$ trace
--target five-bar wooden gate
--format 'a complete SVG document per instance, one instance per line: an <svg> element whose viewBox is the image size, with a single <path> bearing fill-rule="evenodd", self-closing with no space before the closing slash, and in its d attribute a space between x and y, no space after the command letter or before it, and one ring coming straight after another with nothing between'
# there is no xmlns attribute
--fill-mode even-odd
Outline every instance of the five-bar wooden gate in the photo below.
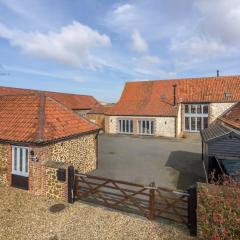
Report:
<svg viewBox="0 0 240 240"><path fill-rule="evenodd" d="M71 176L71 170L68 177L69 183L69 202L72 202L76 200L80 200L102 205L106 207L113 208L128 212L139 214L144 216L151 220L152 220L158 217L173 221L179 223L187 225L190 229L190 232L194 234L191 229L194 229L192 225L192 213L196 210L190 206L189 207L190 196L188 192L178 191L155 186L152 182L149 186L117 180L87 175L78 174L73 172L74 176Z"/></svg>

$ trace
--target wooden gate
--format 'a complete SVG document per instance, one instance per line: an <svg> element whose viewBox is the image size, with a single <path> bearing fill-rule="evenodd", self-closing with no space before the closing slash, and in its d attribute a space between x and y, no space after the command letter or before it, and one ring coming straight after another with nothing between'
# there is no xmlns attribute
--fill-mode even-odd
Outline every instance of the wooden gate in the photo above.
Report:
<svg viewBox="0 0 240 240"><path fill-rule="evenodd" d="M172 190L167 188L157 187L153 182L147 186L139 184L123 181L87 175L76 174L73 167L68 167L68 202L72 203L76 200L80 200L102 205L106 207L113 208L128 212L139 214L144 216L151 220L158 218L162 218L186 225L189 227L191 235L196 235L197 231L196 204L197 198L196 191L196 187L189 188L188 192Z"/></svg>
<svg viewBox="0 0 240 240"><path fill-rule="evenodd" d="M149 206L149 200L150 196L149 189L144 187L143 185L110 179L99 177L91 176L87 175L75 174L74 195L74 200L81 200L103 205L110 208L114 208L125 211L139 214L144 216L149 217L151 210Z"/></svg>
<svg viewBox="0 0 240 240"><path fill-rule="evenodd" d="M151 219L158 217L163 218L188 225L188 194L185 192L177 192L166 188L156 187L154 183L152 183L148 186L122 181L93 176L79 174L75 174L74 191L74 200L81 200L103 205L110 208L115 208L120 210L139 214Z"/></svg>

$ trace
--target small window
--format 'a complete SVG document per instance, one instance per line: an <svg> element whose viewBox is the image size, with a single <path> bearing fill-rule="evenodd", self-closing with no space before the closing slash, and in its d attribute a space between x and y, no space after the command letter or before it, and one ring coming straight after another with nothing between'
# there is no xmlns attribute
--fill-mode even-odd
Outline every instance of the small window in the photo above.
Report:
<svg viewBox="0 0 240 240"><path fill-rule="evenodd" d="M189 105L185 105L185 113L189 113Z"/></svg>
<svg viewBox="0 0 240 240"><path fill-rule="evenodd" d="M191 105L191 113L196 113L196 106L195 105Z"/></svg>
<svg viewBox="0 0 240 240"><path fill-rule="evenodd" d="M203 105L203 112L204 114L208 114L208 105Z"/></svg>
<svg viewBox="0 0 240 240"><path fill-rule="evenodd" d="M200 114L202 113L202 106L201 105L197 105L197 113Z"/></svg>

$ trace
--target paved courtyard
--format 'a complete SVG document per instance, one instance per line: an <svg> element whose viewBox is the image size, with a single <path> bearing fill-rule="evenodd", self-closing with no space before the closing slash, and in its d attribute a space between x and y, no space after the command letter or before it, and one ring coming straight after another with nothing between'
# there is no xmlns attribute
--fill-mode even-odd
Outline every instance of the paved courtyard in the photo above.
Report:
<svg viewBox="0 0 240 240"><path fill-rule="evenodd" d="M200 140L194 139L172 139L148 137L140 137L116 135L99 135L99 156L98 169L91 174L93 175L138 183L147 185L153 181L159 186L177 189L186 189L197 181L204 181L204 174L201 159L201 144Z"/></svg>

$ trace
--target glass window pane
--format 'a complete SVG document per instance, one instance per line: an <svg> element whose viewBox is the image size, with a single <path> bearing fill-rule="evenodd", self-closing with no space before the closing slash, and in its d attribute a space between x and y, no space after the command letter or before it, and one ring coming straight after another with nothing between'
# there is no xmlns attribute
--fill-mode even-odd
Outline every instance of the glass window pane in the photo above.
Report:
<svg viewBox="0 0 240 240"><path fill-rule="evenodd" d="M197 119L197 130L200 131L201 129L201 127L202 123L201 125L202 119L203 118L199 117Z"/></svg>
<svg viewBox="0 0 240 240"><path fill-rule="evenodd" d="M17 149L15 146L14 151L14 170L17 170Z"/></svg>
<svg viewBox="0 0 240 240"><path fill-rule="evenodd" d="M151 121L151 134L154 134L154 121Z"/></svg>
<svg viewBox="0 0 240 240"><path fill-rule="evenodd" d="M194 131L196 130L196 118L195 117L191 117L191 130Z"/></svg>
<svg viewBox="0 0 240 240"><path fill-rule="evenodd" d="M195 105L191 105L191 113L196 113L196 106Z"/></svg>
<svg viewBox="0 0 240 240"><path fill-rule="evenodd" d="M190 120L189 122L190 118L189 117L185 117L185 130L191 130L189 128L190 124Z"/></svg>
<svg viewBox="0 0 240 240"><path fill-rule="evenodd" d="M203 112L204 114L208 114L208 105L203 105Z"/></svg>
<svg viewBox="0 0 240 240"><path fill-rule="evenodd" d="M121 120L119 120L119 132L121 132L122 131L121 126Z"/></svg>
<svg viewBox="0 0 240 240"><path fill-rule="evenodd" d="M197 105L197 113L200 114L202 113L201 106L202 105Z"/></svg>
<svg viewBox="0 0 240 240"><path fill-rule="evenodd" d="M145 121L143 121L143 133L145 133Z"/></svg>
<svg viewBox="0 0 240 240"><path fill-rule="evenodd" d="M126 120L126 132L129 132L129 120Z"/></svg>
<svg viewBox="0 0 240 240"><path fill-rule="evenodd" d="M208 119L209 118L205 117L203 119L203 127L204 129L208 127Z"/></svg>
<svg viewBox="0 0 240 240"><path fill-rule="evenodd" d="M18 170L22 171L23 161L23 150L24 149L20 148L20 169Z"/></svg>
<svg viewBox="0 0 240 240"><path fill-rule="evenodd" d="M150 132L150 122L149 121L145 122L147 123L146 126L147 130L147 134L151 133Z"/></svg>
<svg viewBox="0 0 240 240"><path fill-rule="evenodd" d="M131 124L130 129L131 134L133 131L133 120L131 120L130 123Z"/></svg>
<svg viewBox="0 0 240 240"><path fill-rule="evenodd" d="M122 120L123 124L122 128L122 132L125 132L125 120Z"/></svg>
<svg viewBox="0 0 240 240"><path fill-rule="evenodd" d="M189 105L185 105L185 113L189 113Z"/></svg>
<svg viewBox="0 0 240 240"><path fill-rule="evenodd" d="M28 149L25 149L25 171L27 174L28 170Z"/></svg>

